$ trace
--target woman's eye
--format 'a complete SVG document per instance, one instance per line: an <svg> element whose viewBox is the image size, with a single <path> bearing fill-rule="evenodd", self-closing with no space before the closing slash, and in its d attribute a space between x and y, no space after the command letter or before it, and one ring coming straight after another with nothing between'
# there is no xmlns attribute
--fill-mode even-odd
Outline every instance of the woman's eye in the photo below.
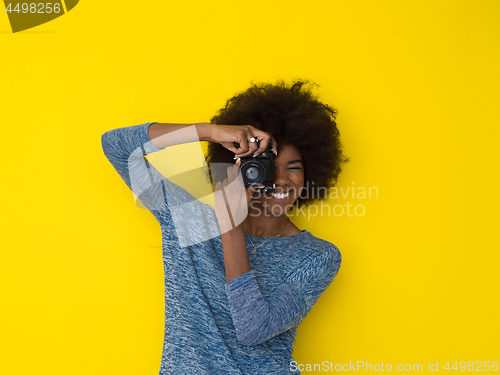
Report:
<svg viewBox="0 0 500 375"><path fill-rule="evenodd" d="M299 169L299 170L303 168L297 167L295 168L288 168L291 169Z"/></svg>

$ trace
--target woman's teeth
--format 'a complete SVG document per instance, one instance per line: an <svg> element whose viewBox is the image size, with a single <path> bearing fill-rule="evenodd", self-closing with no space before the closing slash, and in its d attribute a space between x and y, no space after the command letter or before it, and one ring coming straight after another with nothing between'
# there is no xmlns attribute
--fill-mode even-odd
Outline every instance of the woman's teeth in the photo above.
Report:
<svg viewBox="0 0 500 375"><path fill-rule="evenodd" d="M271 193L271 195L275 198L279 199L283 199L288 198L289 194L289 192L285 193L286 194L282 193Z"/></svg>

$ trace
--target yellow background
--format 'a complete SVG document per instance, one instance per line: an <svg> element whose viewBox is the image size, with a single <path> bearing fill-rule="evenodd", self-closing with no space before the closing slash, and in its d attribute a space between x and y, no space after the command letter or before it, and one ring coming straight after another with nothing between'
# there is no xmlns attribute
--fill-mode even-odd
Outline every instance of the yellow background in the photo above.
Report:
<svg viewBox="0 0 500 375"><path fill-rule="evenodd" d="M440 373L446 361L500 361L499 292L499 114L500 2L491 0L395 1L177 1L107 2L83 0L68 14L35 28L12 35L5 11L0 13L1 97L0 272L0 374L36 374L155 375L159 370L163 340L164 294L160 228L152 214L135 206L131 193L101 152L100 136L109 129L153 121L185 123L208 121L229 97L255 83L300 78L315 80L320 99L339 109L338 123L349 162L339 180L338 187L378 187L378 199L339 198L329 204L362 204L366 210L364 217L327 215L295 220L296 225L339 246L344 260L338 276L299 328L293 357L300 363L364 361L381 364L434 363L439 360Z"/></svg>

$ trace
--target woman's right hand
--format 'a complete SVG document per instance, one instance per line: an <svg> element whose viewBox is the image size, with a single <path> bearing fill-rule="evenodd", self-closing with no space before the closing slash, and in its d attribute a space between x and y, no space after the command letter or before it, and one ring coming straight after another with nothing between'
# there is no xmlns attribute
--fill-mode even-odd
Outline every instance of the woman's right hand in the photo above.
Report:
<svg viewBox="0 0 500 375"><path fill-rule="evenodd" d="M248 211L253 195L258 188L265 185L261 185L253 187L245 186L239 177L239 169L241 165L241 160L237 160L235 164L227 168L227 178L222 181L217 182L215 189L215 212L219 225L221 234L226 233L242 223L248 215Z"/></svg>
<svg viewBox="0 0 500 375"><path fill-rule="evenodd" d="M265 150L270 142L275 155L277 151L277 144L276 142L270 133L258 129L251 125L221 125L211 124L210 139L211 142L218 143L222 145L226 148L235 153L235 158L245 157L254 154L259 154L265 151ZM252 138L258 139L260 142L260 148L257 144L257 142L248 142ZM234 142L239 143L240 147L236 149Z"/></svg>

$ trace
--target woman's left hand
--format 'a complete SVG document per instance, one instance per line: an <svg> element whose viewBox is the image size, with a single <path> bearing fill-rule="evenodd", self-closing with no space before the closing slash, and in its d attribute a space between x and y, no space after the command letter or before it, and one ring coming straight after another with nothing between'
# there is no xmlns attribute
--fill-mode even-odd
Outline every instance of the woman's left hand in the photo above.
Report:
<svg viewBox="0 0 500 375"><path fill-rule="evenodd" d="M238 160L234 165L227 168L227 173L228 177L222 182L218 182L215 187L215 210L221 231L221 234L226 232L241 224L248 215L248 209L253 195L256 189L263 185L252 187L248 187L244 186L243 182L239 175L241 160Z"/></svg>

